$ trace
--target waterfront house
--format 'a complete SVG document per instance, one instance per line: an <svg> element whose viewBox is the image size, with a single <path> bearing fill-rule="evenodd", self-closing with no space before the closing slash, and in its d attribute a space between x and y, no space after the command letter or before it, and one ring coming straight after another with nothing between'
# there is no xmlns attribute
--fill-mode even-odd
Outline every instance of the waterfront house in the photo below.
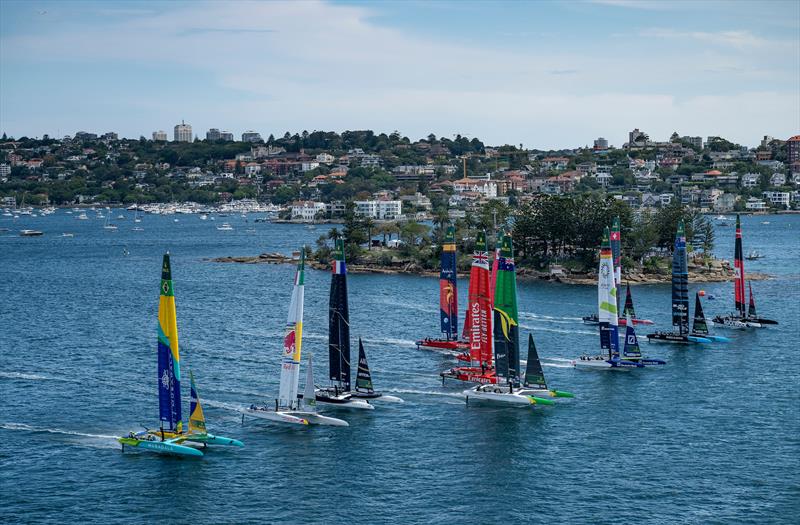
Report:
<svg viewBox="0 0 800 525"><path fill-rule="evenodd" d="M754 197L751 197L746 201L745 206L746 210L751 211L767 211L767 205L765 201Z"/></svg>
<svg viewBox="0 0 800 525"><path fill-rule="evenodd" d="M753 188L759 186L760 174L756 173L746 173L742 175L741 184L742 188Z"/></svg>
<svg viewBox="0 0 800 525"><path fill-rule="evenodd" d="M779 208L788 209L790 204L790 199L791 195L790 192L772 191L764 191L763 194L764 199L770 203L772 207Z"/></svg>

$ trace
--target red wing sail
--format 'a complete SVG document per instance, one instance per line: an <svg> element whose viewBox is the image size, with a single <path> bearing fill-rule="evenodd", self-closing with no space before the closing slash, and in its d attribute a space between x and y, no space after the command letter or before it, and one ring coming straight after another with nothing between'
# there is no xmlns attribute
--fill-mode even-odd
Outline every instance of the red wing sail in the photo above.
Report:
<svg viewBox="0 0 800 525"><path fill-rule="evenodd" d="M470 346L470 360L474 363L480 363L491 367L492 357L491 341L492 335L491 321L492 317L492 307L490 295L490 284L488 254L484 232L478 232L470 275L467 317L467 323Z"/></svg>

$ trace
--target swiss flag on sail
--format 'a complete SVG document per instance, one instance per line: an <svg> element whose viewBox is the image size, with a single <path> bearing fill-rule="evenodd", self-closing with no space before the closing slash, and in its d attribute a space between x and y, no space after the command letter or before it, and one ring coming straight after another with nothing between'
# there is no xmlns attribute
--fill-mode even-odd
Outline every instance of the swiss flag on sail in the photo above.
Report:
<svg viewBox="0 0 800 525"><path fill-rule="evenodd" d="M620 240L620 232L614 231L613 230L610 234L610 240L614 241L619 240Z"/></svg>

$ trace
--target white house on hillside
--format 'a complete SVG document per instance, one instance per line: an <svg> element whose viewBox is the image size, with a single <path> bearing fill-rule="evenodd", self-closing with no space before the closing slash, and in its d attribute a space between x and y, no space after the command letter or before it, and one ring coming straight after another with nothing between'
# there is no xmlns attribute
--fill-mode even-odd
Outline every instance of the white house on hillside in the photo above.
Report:
<svg viewBox="0 0 800 525"><path fill-rule="evenodd" d="M325 213L326 211L326 206L323 202L307 201L302 201L296 202L291 206L291 216L293 220L301 220L305 222L312 222L320 212Z"/></svg>

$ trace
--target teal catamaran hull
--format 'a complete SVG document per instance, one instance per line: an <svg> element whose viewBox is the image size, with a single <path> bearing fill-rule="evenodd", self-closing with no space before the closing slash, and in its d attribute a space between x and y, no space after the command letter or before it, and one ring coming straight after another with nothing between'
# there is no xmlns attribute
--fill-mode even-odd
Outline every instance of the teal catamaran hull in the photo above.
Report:
<svg viewBox="0 0 800 525"><path fill-rule="evenodd" d="M235 439L209 434L200 434L187 437L187 441L198 443L209 444L243 447L245 445L240 441Z"/></svg>
<svg viewBox="0 0 800 525"><path fill-rule="evenodd" d="M157 441L140 440L132 438L122 438L118 441L123 445L123 452L126 445L136 448L150 451L158 453L182 456L190 456L201 457L204 455L201 451L188 446L172 443Z"/></svg>

